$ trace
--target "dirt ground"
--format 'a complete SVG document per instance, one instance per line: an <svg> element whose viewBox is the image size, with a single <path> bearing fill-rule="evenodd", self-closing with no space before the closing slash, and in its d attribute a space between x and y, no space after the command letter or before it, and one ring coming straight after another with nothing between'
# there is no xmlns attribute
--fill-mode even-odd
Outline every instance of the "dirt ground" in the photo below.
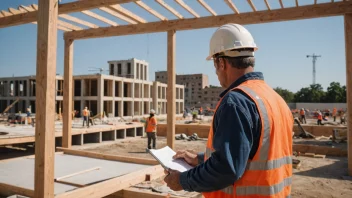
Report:
<svg viewBox="0 0 352 198"><path fill-rule="evenodd" d="M299 156L297 159L301 160L301 166L299 170L294 169L293 183L292 188L292 197L299 198L313 198L317 197L322 198L352 198L352 177L347 176L347 157L328 157L324 159ZM147 138L131 138L122 140L117 143L115 143L97 146L91 145L90 148L85 147L85 150L90 151L98 152L106 154L112 154L137 157L153 159L149 154L145 152ZM176 150L187 149L191 149L199 152L203 151L206 143L205 139L198 141L194 141L176 140ZM162 137L158 137L157 144L157 149L166 146L166 138Z"/></svg>

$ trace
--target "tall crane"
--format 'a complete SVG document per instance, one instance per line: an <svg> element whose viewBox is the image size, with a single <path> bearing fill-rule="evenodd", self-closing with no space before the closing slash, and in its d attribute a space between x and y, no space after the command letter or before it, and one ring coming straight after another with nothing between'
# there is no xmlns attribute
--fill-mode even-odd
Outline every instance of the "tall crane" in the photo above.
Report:
<svg viewBox="0 0 352 198"><path fill-rule="evenodd" d="M321 57L321 55L315 55L313 52L313 55L307 55L307 58L312 58L313 66L313 84L316 84L316 61L318 57Z"/></svg>

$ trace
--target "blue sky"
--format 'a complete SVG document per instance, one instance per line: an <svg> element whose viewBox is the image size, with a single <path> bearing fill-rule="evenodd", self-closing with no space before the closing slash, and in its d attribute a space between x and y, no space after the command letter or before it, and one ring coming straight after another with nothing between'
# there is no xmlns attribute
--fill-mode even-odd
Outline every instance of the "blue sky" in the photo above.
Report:
<svg viewBox="0 0 352 198"><path fill-rule="evenodd" d="M312 58L307 59L306 55L315 53L323 56L317 60L317 81L326 89L330 82L336 81L346 85L345 52L343 17L331 17L325 18L244 26L252 33L259 48L256 54L256 63L255 70L263 72L266 80L273 87L280 87L295 91L312 83ZM74 41L74 74L89 74L88 67L101 67L108 68L107 60L113 60L135 58L148 61L150 65L150 80L154 80L154 71L166 70L167 56L167 46L166 33L149 34L82 40ZM0 29L0 77L34 75L36 64L36 38L37 26L33 24L24 25ZM176 70L178 74L203 73L208 74L210 84L219 85L212 62L206 61L210 37L216 28L187 31L176 32ZM63 31L58 31L57 60L57 73L63 75ZM20 5L28 5L38 2L35 0L0 0L0 10L5 10L9 7L16 8ZM219 15L233 13L222 0L205 0ZM156 18L134 4L122 5L148 21L156 21ZM175 19L176 17L151 0L142 0L169 19ZM185 0L199 15L206 16L210 14L195 0ZM100 22L90 18L79 12L72 15L96 24L100 26L108 26ZM191 15L171 0L164 1L173 6L180 13L188 19ZM245 1L234 1L241 12L247 12L251 9ZM122 25L127 23L97 10L93 11ZM266 8L263 0L252 0L259 11ZM270 5L274 9L279 7L278 0L269 0ZM286 7L294 6L294 0L284 1ZM300 4L311 4L315 0L300 0ZM63 0L62 3L70 2L73 0ZM318 2L325 2L329 0L322 0Z"/></svg>

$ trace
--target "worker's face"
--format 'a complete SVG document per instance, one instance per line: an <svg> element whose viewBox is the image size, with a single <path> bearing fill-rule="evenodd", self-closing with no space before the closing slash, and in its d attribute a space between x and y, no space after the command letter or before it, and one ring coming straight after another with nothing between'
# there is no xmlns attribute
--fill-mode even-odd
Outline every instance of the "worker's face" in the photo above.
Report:
<svg viewBox="0 0 352 198"><path fill-rule="evenodd" d="M216 74L220 83L221 86L225 88L227 88L226 77L226 67L225 60L222 58L214 58L213 61L214 61L214 65L216 72Z"/></svg>

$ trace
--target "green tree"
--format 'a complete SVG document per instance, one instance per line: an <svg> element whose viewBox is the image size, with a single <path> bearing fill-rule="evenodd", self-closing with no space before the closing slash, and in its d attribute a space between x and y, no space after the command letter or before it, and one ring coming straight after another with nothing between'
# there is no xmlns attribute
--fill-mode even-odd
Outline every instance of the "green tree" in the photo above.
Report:
<svg viewBox="0 0 352 198"><path fill-rule="evenodd" d="M315 102L324 102L325 97L325 93L322 86L319 84L313 84L308 87L302 88L295 94L294 101L297 102Z"/></svg>
<svg viewBox="0 0 352 198"><path fill-rule="evenodd" d="M341 102L345 102L346 95L345 92L346 88L341 86L340 83L336 82L331 82L329 88L328 86L324 102L333 103Z"/></svg>
<svg viewBox="0 0 352 198"><path fill-rule="evenodd" d="M274 88L274 89L286 102L287 103L293 102L294 100L294 93L286 89L282 89L281 87L276 87L278 88Z"/></svg>

